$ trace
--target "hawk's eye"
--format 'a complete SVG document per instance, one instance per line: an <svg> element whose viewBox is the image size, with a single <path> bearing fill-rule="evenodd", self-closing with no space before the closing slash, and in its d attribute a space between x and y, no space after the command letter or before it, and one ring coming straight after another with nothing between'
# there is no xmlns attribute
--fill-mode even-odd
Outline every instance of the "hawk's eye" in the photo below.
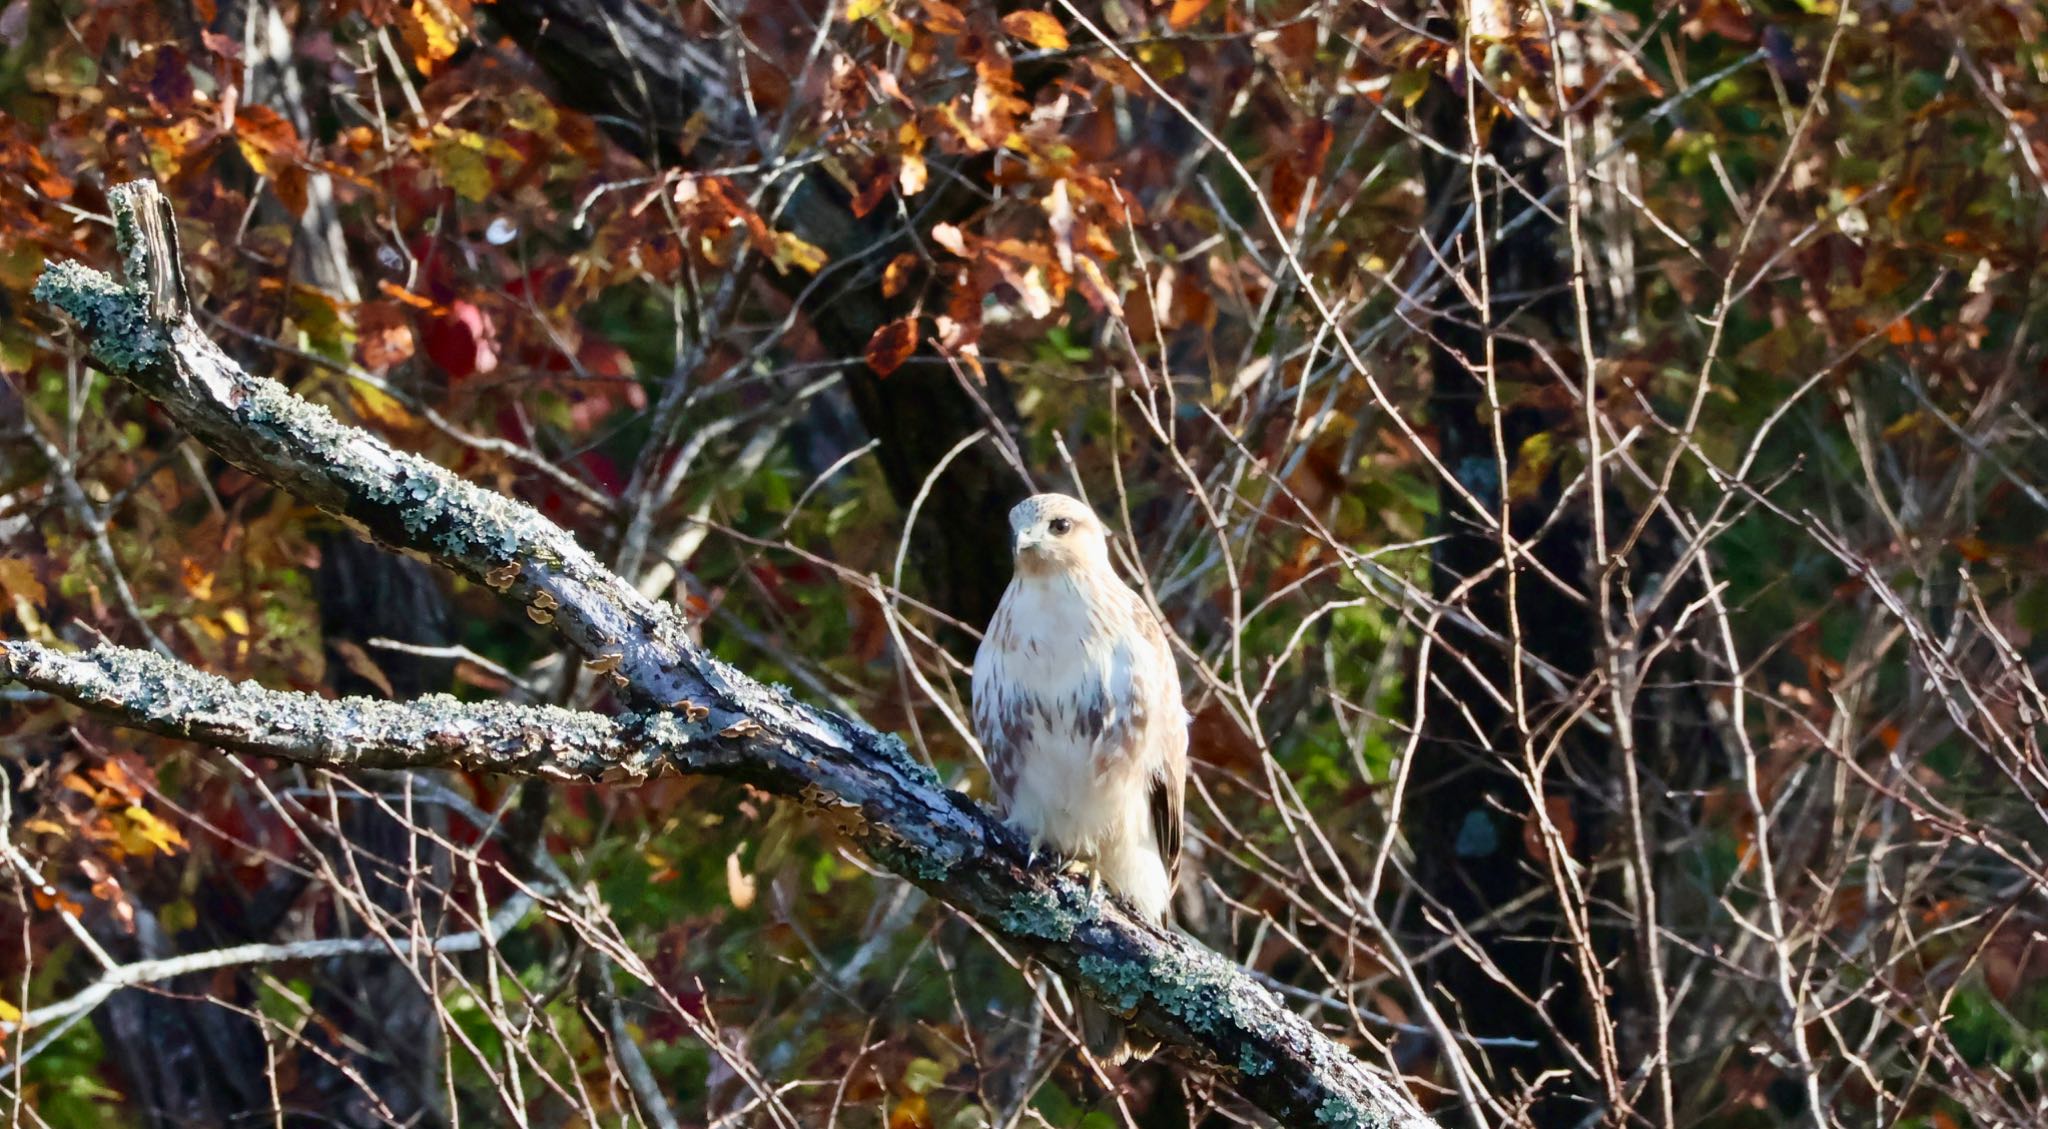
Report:
<svg viewBox="0 0 2048 1129"><path fill-rule="evenodd" d="M1074 523L1068 518L1055 518L1049 522L1048 528L1054 536L1063 536L1070 532Z"/></svg>

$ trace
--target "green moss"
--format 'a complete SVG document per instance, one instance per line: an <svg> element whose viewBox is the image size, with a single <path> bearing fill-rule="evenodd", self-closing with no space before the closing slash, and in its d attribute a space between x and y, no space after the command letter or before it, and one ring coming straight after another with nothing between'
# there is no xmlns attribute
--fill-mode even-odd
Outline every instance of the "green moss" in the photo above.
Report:
<svg viewBox="0 0 2048 1129"><path fill-rule="evenodd" d="M932 768L910 754L904 741L896 734L877 734L876 749L912 781L933 789L944 789L943 781Z"/></svg>

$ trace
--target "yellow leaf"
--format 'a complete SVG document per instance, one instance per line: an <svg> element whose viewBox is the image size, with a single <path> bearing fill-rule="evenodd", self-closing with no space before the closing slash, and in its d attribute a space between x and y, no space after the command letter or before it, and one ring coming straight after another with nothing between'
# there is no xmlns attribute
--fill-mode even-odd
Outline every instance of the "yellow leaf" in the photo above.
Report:
<svg viewBox="0 0 2048 1129"><path fill-rule="evenodd" d="M197 561L190 558L184 558L181 563L182 581L189 594L195 599L201 601L211 601L215 575Z"/></svg>
<svg viewBox="0 0 2048 1129"><path fill-rule="evenodd" d="M123 813L140 845L124 834L122 838L124 847L136 854L146 853L140 846L145 845L167 855L188 847L187 842L178 830L139 805L130 805Z"/></svg>
<svg viewBox="0 0 2048 1129"><path fill-rule="evenodd" d="M774 235L773 260L778 268L786 270L792 266L813 273L822 268L829 260L829 256L821 249L788 232L776 231Z"/></svg>
<svg viewBox="0 0 2048 1129"><path fill-rule="evenodd" d="M0 591L40 608L46 605L48 592L36 576L34 567L29 560L18 558L0 558Z"/></svg>
<svg viewBox="0 0 2048 1129"><path fill-rule="evenodd" d="M1011 36L1044 50L1065 50L1070 44L1063 27L1055 17L1043 11L1021 10L1006 14L1001 21L1004 29Z"/></svg>
<svg viewBox="0 0 2048 1129"><path fill-rule="evenodd" d="M1186 70L1185 58L1177 46L1171 43L1156 43L1143 44L1135 55L1154 78L1161 81L1179 76Z"/></svg>
<svg viewBox="0 0 2048 1129"><path fill-rule="evenodd" d="M442 180L464 198L479 203L490 194L494 182L487 157L497 155L495 147L490 145L482 135L469 130L456 130L444 125L437 125L431 138L414 137L415 149L424 148L430 150L430 160Z"/></svg>
<svg viewBox="0 0 2048 1129"><path fill-rule="evenodd" d="M926 186L928 179L928 167L923 157L919 155L906 153L902 158L902 163L898 173L898 185L905 196L917 195Z"/></svg>
<svg viewBox="0 0 2048 1129"><path fill-rule="evenodd" d="M229 630L236 634L245 636L249 634L249 624L245 614L239 609L230 607L222 609L220 616Z"/></svg>
<svg viewBox="0 0 2048 1129"><path fill-rule="evenodd" d="M419 422L401 402L381 389L359 380L350 381L349 391L356 408L365 416L376 420L389 428L400 430L410 430L419 426Z"/></svg>
<svg viewBox="0 0 2048 1129"><path fill-rule="evenodd" d="M11 1024L18 1022L23 1015L14 1005L3 998L0 998L0 1022L5 1022Z"/></svg>
<svg viewBox="0 0 2048 1129"><path fill-rule="evenodd" d="M1514 502L1525 502L1537 497L1559 453L1553 434L1547 431L1534 434L1526 438L1519 447L1516 465L1511 473L1508 492L1510 500Z"/></svg>
<svg viewBox="0 0 2048 1129"><path fill-rule="evenodd" d="M882 12L886 7L886 0L850 0L845 10L845 19L852 24L872 18Z"/></svg>

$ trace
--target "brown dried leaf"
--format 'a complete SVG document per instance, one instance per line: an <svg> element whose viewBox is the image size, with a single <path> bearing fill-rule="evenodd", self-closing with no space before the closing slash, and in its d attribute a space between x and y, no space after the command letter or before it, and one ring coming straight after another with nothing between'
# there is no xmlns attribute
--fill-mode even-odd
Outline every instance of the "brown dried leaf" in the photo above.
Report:
<svg viewBox="0 0 2048 1129"><path fill-rule="evenodd" d="M867 363L877 375L886 377L898 369L916 351L918 318L915 314L885 324L872 335L864 351Z"/></svg>

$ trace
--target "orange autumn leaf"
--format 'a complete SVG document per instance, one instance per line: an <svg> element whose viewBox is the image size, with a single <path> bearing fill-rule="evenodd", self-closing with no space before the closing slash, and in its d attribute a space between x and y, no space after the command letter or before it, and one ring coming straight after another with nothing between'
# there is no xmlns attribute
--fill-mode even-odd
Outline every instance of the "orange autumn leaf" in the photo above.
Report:
<svg viewBox="0 0 2048 1129"><path fill-rule="evenodd" d="M356 352L358 363L368 371L381 374L413 356L416 351L416 341L410 320L396 304L388 302L365 302L356 311Z"/></svg>
<svg viewBox="0 0 2048 1129"><path fill-rule="evenodd" d="M422 74L431 76L439 63L453 56L466 29L470 12L468 0L414 0L408 9L400 12L397 20L402 37L412 53L415 66Z"/></svg>
<svg viewBox="0 0 2048 1129"><path fill-rule="evenodd" d="M1063 27L1057 19L1049 13L1033 10L1021 10L1006 14L1001 21L1005 32L1014 37L1042 50L1065 50L1069 45L1069 40Z"/></svg>
<svg viewBox="0 0 2048 1129"><path fill-rule="evenodd" d="M943 0L921 0L926 14L925 27L936 35L954 36L962 34L967 30L966 19L961 9Z"/></svg>
<svg viewBox="0 0 2048 1129"><path fill-rule="evenodd" d="M893 298L907 286L912 272L916 268L917 258L913 253L906 251L896 255L886 267L883 275L882 290L885 298Z"/></svg>
<svg viewBox="0 0 2048 1129"><path fill-rule="evenodd" d="M864 352L867 363L878 375L886 377L899 368L915 351L918 319L914 314L886 324L876 330L869 340Z"/></svg>
<svg viewBox="0 0 2048 1129"><path fill-rule="evenodd" d="M1175 30L1184 30L1193 24L1201 16L1208 6L1210 0L1174 0L1167 17L1169 26Z"/></svg>
<svg viewBox="0 0 2048 1129"><path fill-rule="evenodd" d="M307 178L304 147L292 124L271 108L257 103L237 108L234 133L238 148L253 169L269 181L280 202L295 215L303 214L307 203Z"/></svg>
<svg viewBox="0 0 2048 1129"><path fill-rule="evenodd" d="M378 287L380 292L408 306L439 315L444 315L448 312L446 307L422 295L416 294L389 280L379 280Z"/></svg>

